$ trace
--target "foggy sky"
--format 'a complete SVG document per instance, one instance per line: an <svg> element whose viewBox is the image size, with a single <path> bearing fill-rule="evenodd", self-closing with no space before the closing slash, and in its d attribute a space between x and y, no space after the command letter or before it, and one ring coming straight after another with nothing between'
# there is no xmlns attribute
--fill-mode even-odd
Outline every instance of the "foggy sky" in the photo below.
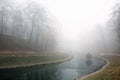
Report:
<svg viewBox="0 0 120 80"><path fill-rule="evenodd" d="M59 29L57 40L58 41L57 46L57 50L62 52L75 53L80 53L95 52L93 53L102 52L109 52L113 49L118 46L117 43L117 39L116 35L109 26L107 26L106 22L110 19L111 15L111 13L116 2L118 2L118 0L80 0L48 0L44 1L40 1L48 10L48 11L52 13L57 20L61 25ZM97 26L98 25L100 26ZM100 29L102 30L99 30Z"/></svg>
<svg viewBox="0 0 120 80"><path fill-rule="evenodd" d="M108 27L106 23L110 18L113 7L118 0L32 0L36 2L41 6L45 6L44 7L48 12L48 16L50 13L51 19L52 17L55 24L54 26L56 30L56 36L57 42L56 47L56 51L60 52L75 53L84 53L91 52L95 53L100 52L104 52L107 50L109 51L113 49L117 46L117 40L116 35L109 26ZM22 6L20 7L25 7L23 6L26 0L16 0L18 4ZM106 50L102 49L105 48Z"/></svg>

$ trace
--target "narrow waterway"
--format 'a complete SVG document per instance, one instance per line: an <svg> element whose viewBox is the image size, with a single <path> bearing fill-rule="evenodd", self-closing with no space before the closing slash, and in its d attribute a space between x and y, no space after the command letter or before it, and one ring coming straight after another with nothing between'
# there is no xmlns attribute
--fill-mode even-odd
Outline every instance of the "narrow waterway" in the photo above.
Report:
<svg viewBox="0 0 120 80"><path fill-rule="evenodd" d="M27 68L22 68L12 69L8 69L0 70L0 80L74 80L75 78L79 78L85 75L95 71L96 70L97 70L107 63L102 59L97 57L93 57L88 63L87 60L85 56L86 55L76 55L78 56L74 56L72 60L60 63L54 64L45 65L39 66L35 66Z"/></svg>

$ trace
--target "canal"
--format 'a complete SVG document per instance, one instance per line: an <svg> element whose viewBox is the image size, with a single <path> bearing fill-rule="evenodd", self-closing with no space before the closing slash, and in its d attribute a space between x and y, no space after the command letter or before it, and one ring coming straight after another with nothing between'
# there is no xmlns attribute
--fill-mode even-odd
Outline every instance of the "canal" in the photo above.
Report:
<svg viewBox="0 0 120 80"><path fill-rule="evenodd" d="M73 80L77 78L79 78L85 75L95 71L99 69L104 65L105 65L106 62L102 59L98 57L92 57L92 59L88 62L87 63L86 56L84 55L76 55L78 56L73 56L73 59L69 61L64 62L55 64L51 64L38 66L35 66L27 68L23 68L9 69L4 69L0 70L0 80Z"/></svg>

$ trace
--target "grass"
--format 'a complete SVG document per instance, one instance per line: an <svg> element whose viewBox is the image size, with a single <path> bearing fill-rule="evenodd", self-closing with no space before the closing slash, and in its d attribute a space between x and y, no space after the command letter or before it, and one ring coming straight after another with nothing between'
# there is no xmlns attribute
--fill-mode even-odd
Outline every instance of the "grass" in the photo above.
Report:
<svg viewBox="0 0 120 80"><path fill-rule="evenodd" d="M26 54L12 55L0 55L0 68L5 68L14 67L25 66L34 65L38 64L36 65L43 64L54 63L63 61L70 58L70 56L66 54L48 54L44 53L46 54L35 54L27 55L29 54L24 55Z"/></svg>
<svg viewBox="0 0 120 80"><path fill-rule="evenodd" d="M103 71L99 73L92 76L90 76L84 79L85 80L120 80L120 56L109 56L111 55L107 56L109 55L105 56L105 57L110 63L108 67L105 67L107 68Z"/></svg>

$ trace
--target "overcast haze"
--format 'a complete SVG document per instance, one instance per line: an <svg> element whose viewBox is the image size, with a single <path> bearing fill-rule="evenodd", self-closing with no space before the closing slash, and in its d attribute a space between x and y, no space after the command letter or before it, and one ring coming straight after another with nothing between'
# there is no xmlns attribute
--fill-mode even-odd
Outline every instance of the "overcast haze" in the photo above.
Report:
<svg viewBox="0 0 120 80"><path fill-rule="evenodd" d="M108 49L108 45L111 45L111 48L115 47L117 43L116 42L116 38L114 32L111 31L112 29L108 27L106 27L106 22L110 19L113 8L116 2L118 2L118 0L45 0L43 1L41 0L40 3L45 6L48 10L57 20L61 25L59 29L58 38L58 49L60 49L60 51L66 51L73 52L74 54L75 50L77 52L86 52L95 51L93 52L101 51L104 46ZM102 28L99 28L100 27ZM102 30L99 30L100 29ZM104 38L106 39L103 39Z"/></svg>

